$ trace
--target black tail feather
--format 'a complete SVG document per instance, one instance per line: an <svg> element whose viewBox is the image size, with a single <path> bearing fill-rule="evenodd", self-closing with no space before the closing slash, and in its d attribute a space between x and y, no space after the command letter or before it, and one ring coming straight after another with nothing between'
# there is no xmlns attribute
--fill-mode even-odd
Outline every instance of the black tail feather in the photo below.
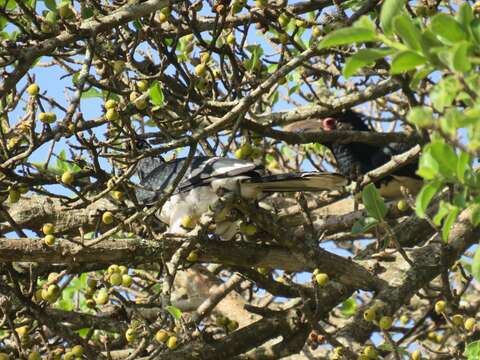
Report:
<svg viewBox="0 0 480 360"><path fill-rule="evenodd" d="M343 175L329 173L309 172L304 172L302 173L293 173L265 176L246 180L246 182L253 183L260 189L265 192L279 192L312 191L320 191L340 189L348 183L348 181Z"/></svg>

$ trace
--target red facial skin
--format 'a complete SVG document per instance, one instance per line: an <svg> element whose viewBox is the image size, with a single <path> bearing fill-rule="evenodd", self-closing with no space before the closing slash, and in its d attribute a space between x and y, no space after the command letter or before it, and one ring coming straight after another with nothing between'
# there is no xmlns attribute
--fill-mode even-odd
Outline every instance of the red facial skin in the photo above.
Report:
<svg viewBox="0 0 480 360"><path fill-rule="evenodd" d="M336 119L334 118L329 117L329 118L322 119L321 124L323 130L327 131L331 131L336 129Z"/></svg>

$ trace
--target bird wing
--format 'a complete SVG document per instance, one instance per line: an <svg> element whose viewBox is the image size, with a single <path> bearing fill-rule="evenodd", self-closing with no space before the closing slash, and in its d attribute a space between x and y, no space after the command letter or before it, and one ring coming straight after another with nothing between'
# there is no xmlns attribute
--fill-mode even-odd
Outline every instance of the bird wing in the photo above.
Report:
<svg viewBox="0 0 480 360"><path fill-rule="evenodd" d="M175 193L180 193L189 191L194 188L208 185L215 180L226 178L234 178L239 176L246 177L260 177L263 173L262 168L249 161L217 157L203 157L199 156L193 158L189 167L186 172L184 177L180 182ZM182 157L162 164L160 159L147 158L140 160L137 170L140 180L140 185L136 190L137 199L144 204L152 203L158 200L158 195L164 192L175 180L187 159Z"/></svg>
<svg viewBox="0 0 480 360"><path fill-rule="evenodd" d="M191 172L188 178L186 178L179 188L182 191L188 191L190 188L209 184L213 181L218 179L239 177L256 178L261 177L264 173L263 168L250 161L219 157L212 157L210 158L206 158L203 162L192 168Z"/></svg>
<svg viewBox="0 0 480 360"><path fill-rule="evenodd" d="M217 189L222 188L233 190L239 186L241 196L254 199L264 192L272 192L313 191L337 189L344 185L348 182L343 176L336 174L312 172L274 175L265 175L264 169L250 161L217 157L194 157L183 178L180 182L175 192L163 206L159 218L169 226L168 232L179 233L184 233L188 231L182 227L185 217L199 218L218 200ZM165 163L157 162L154 158L138 164L138 172L140 179L140 185L136 190L137 199L141 203L147 205L155 203L162 195L178 176L187 159L181 158ZM238 225L236 222L227 221L218 228L217 234L223 238L229 239L236 234Z"/></svg>

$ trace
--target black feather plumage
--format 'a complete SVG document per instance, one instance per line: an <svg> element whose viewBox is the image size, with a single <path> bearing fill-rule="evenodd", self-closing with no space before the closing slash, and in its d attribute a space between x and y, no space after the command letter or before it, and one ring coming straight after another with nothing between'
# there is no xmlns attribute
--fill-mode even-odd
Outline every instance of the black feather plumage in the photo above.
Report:
<svg viewBox="0 0 480 360"><path fill-rule="evenodd" d="M393 156L403 153L413 147L412 145L397 143L391 143L385 146L379 146L356 142L343 144L333 142L331 143L324 143L332 152L335 158L337 167L340 173L344 176L352 180L356 180L367 173L383 165L392 159ZM329 130L371 131L361 115L351 110L349 110L325 119L301 121L297 125L293 124L287 127L287 130L296 131L309 131L318 129ZM415 193L421 188L421 179L416 173L418 166L418 161L415 161L399 168L389 175L374 183L380 190L383 196L390 198L395 198L401 196L400 187L402 185L409 189L411 193Z"/></svg>
<svg viewBox="0 0 480 360"><path fill-rule="evenodd" d="M326 144L331 150L336 160L339 170L344 176L353 177L357 177L375 169L390 161L393 156L397 155L409 150L412 146L407 144L397 143L391 143L386 146L379 146L353 142L346 144ZM336 118L340 124L340 128L346 128L350 130L363 131L372 131L358 113L350 110L338 115ZM416 173L418 166L418 162L413 162L402 167L394 171L391 175L406 176L421 179ZM384 181L391 180L393 176L384 177Z"/></svg>

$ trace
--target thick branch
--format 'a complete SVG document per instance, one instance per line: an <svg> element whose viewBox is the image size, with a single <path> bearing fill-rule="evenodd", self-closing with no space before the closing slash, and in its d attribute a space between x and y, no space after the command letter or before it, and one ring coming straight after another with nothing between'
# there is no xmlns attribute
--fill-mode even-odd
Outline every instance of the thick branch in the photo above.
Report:
<svg viewBox="0 0 480 360"><path fill-rule="evenodd" d="M63 239L59 239L54 247L47 247L41 239L34 239L24 238L16 239L0 238L0 262L28 262L73 264L94 262L107 264L118 263L134 264L159 261L162 255L166 258L170 257L184 241L165 237L160 242L140 239L115 239L103 241L91 247L85 247L79 244ZM354 262L319 248L320 258L314 260L318 263L313 263L304 253L297 250L271 245L261 245L232 242L213 242L209 241L202 244L201 252L199 252L199 261L246 267L263 267L296 272L303 271L310 271L317 267L342 283L353 287L374 290L380 289L386 284L382 281L377 279L360 265Z"/></svg>
<svg viewBox="0 0 480 360"><path fill-rule="evenodd" d="M333 100L330 103L323 105L296 107L296 109L270 113L258 116L255 120L259 123L266 125L285 125L297 121L313 118L319 118L333 115L339 111L349 109L354 106L386 95L400 89L401 85L396 81L392 79L388 79L369 86L362 90L341 97Z"/></svg>
<svg viewBox="0 0 480 360"><path fill-rule="evenodd" d="M386 145L392 142L409 143L418 143L418 137L399 132L387 132L383 133L379 132L357 131L343 131L337 130L325 132L326 131L315 131L300 133L296 132L275 130L269 126L262 125L251 121L246 120L242 123L245 128L251 130L265 137L268 137L283 141L289 144L324 143L339 143L343 144L348 143L357 142L375 145ZM326 112L321 116L327 116Z"/></svg>
<svg viewBox="0 0 480 360"><path fill-rule="evenodd" d="M108 210L113 210L117 207L105 197L82 209L72 209L66 206L58 199L52 198L45 196L32 196L30 197L23 197L16 203L12 204L8 204L8 212L13 219L20 228L25 228L30 230L39 231L45 223L51 223L55 224L55 230L57 234L78 234L78 230L81 226L87 232L94 230L97 223L102 212ZM4 233L12 230L11 226L7 221L0 223L0 233Z"/></svg>

